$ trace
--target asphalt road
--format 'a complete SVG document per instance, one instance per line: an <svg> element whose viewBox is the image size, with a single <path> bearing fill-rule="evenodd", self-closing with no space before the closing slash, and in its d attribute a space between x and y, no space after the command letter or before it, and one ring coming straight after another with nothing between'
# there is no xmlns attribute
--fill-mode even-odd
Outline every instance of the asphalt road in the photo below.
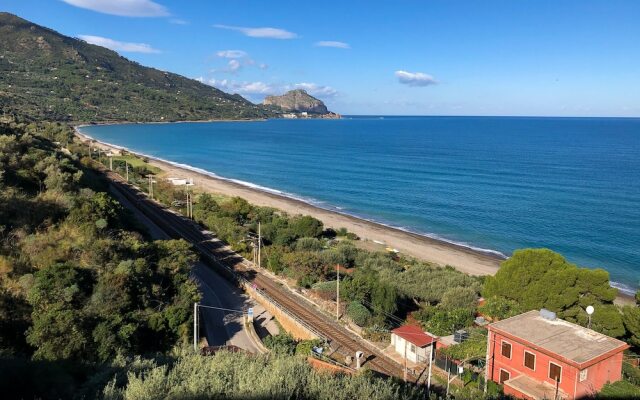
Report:
<svg viewBox="0 0 640 400"><path fill-rule="evenodd" d="M192 276L197 282L203 296L200 305L240 311L236 312L200 307L200 323L202 327L201 331L210 346L227 345L234 345L253 353L258 353L258 349L255 343L243 329L243 318L242 311L252 307L259 323L256 329L260 334L277 333L277 327L273 321L272 316L239 289L202 262L198 262L192 269ZM117 191L112 190L113 195L118 199L120 203L134 214L135 218L147 228L151 237L155 240L172 239L169 235L161 229L135 207Z"/></svg>

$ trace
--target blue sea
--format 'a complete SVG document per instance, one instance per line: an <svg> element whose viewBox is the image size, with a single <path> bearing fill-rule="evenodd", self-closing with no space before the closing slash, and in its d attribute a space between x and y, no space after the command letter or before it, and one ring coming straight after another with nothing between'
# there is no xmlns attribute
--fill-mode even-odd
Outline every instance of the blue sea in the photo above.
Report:
<svg viewBox="0 0 640 400"><path fill-rule="evenodd" d="M588 267L602 267L610 272L612 281L625 290L636 290L640 281L640 119L606 118L444 117L348 117L341 120L273 120L257 122L232 122L118 125L84 127L81 131L99 140L126 147L134 151L207 171L222 177L301 199L319 206L472 247L509 255L515 249L527 247L546 247L561 253L572 262Z"/></svg>

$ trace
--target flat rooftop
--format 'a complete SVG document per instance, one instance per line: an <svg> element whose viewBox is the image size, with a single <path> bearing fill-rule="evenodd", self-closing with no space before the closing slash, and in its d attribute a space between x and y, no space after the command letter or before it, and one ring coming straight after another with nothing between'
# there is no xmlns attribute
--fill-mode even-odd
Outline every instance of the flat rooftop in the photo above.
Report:
<svg viewBox="0 0 640 400"><path fill-rule="evenodd" d="M558 355L577 364L581 364L617 349L624 350L629 346L624 342L578 325L560 319L550 320L541 316L540 311L534 310L489 325L491 330L502 332L525 341L547 352Z"/></svg>

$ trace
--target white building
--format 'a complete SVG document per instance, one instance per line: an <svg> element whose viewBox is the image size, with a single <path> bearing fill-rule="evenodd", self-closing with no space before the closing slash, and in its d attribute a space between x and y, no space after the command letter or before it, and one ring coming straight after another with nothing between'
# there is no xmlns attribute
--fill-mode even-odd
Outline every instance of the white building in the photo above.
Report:
<svg viewBox="0 0 640 400"><path fill-rule="evenodd" d="M171 177L173 178L167 178L167 180L175 186L193 186L194 184L193 178L175 178Z"/></svg>
<svg viewBox="0 0 640 400"><path fill-rule="evenodd" d="M428 362L429 358L434 350L437 338L417 327L412 325L405 325L391 331L391 343L398 354L410 361L416 363L421 363Z"/></svg>

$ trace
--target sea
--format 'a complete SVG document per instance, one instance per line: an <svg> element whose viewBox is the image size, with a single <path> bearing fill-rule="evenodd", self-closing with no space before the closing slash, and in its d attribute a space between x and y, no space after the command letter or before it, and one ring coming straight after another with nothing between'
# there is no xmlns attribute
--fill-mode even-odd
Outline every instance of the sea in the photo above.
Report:
<svg viewBox="0 0 640 400"><path fill-rule="evenodd" d="M354 116L336 120L275 120L244 122L137 124L86 126L80 130L93 138L244 185L298 199L320 207L487 252L509 256L515 249L545 247L560 253L579 266L608 269L613 284L627 293L635 292L640 282L640 119L626 118L446 117L424 117Z"/></svg>

